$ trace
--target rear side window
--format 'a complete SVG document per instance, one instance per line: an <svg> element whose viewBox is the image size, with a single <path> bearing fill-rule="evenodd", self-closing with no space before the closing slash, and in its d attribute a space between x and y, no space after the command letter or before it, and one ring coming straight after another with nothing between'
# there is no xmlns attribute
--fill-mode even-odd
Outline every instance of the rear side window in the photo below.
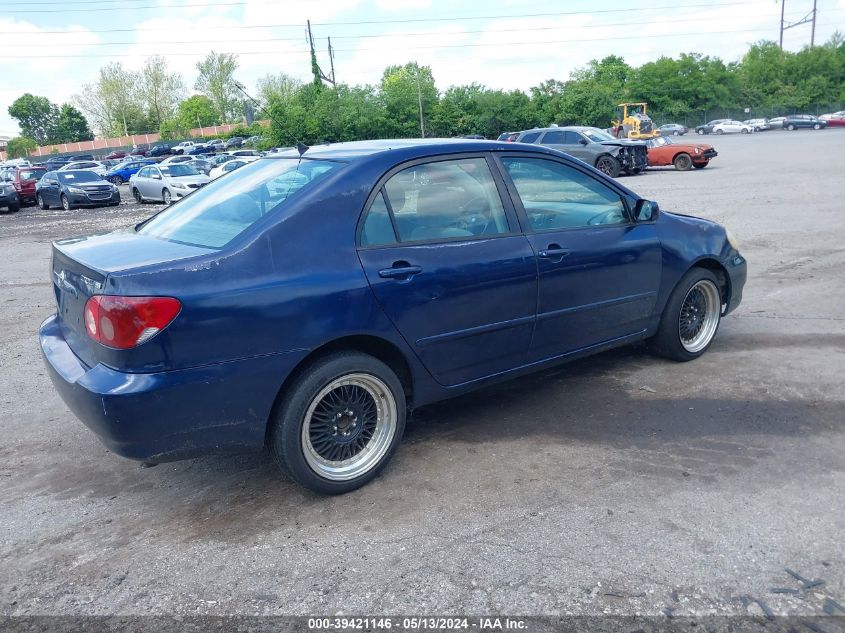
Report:
<svg viewBox="0 0 845 633"><path fill-rule="evenodd" d="M554 161L520 157L516 158L503 158L502 161L516 188L532 229L536 231L546 231L625 223L627 220L621 196L603 183L575 169Z"/></svg>
<svg viewBox="0 0 845 633"><path fill-rule="evenodd" d="M546 144L560 144L564 143L564 131L553 131L551 132L547 132L543 137L542 142Z"/></svg>
<svg viewBox="0 0 845 633"><path fill-rule="evenodd" d="M500 197L488 165L483 157L427 163L413 166L399 172L388 180L384 188L396 225L396 232L402 242L421 241L472 237L508 233L509 228Z"/></svg>
<svg viewBox="0 0 845 633"><path fill-rule="evenodd" d="M395 243L396 239L393 228L388 209L385 203L383 194L381 191L376 197L370 207L363 226L361 234L361 246L368 246L385 245Z"/></svg>
<svg viewBox="0 0 845 633"><path fill-rule="evenodd" d="M525 135L523 137L519 142L526 143L533 143L540 137L540 132L533 132Z"/></svg>
<svg viewBox="0 0 845 633"><path fill-rule="evenodd" d="M238 169L238 179L221 178L210 183L152 218L138 229L139 233L163 239L211 248L221 248L266 215L281 207L294 194L314 187L330 173L341 167L344 163L321 160L301 159L269 159L253 161Z"/></svg>

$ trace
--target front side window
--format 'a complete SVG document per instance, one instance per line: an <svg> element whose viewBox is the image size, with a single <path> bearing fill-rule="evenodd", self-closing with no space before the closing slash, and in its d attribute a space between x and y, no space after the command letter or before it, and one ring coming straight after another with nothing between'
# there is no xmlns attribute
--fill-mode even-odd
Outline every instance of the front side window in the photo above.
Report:
<svg viewBox="0 0 845 633"><path fill-rule="evenodd" d="M622 224L627 221L623 202L620 195L599 181L573 168L554 161L532 158L515 157L501 159L515 186L529 221L530 227L535 231L548 231L604 225Z"/></svg>
<svg viewBox="0 0 845 633"><path fill-rule="evenodd" d="M139 227L138 233L164 239L211 248L221 248L266 215L281 208L290 197L299 192L313 188L330 173L342 167L344 163L322 160L300 159L270 159L254 161L239 169L239 178L215 180L160 213Z"/></svg>
<svg viewBox="0 0 845 633"><path fill-rule="evenodd" d="M519 141L525 143L533 143L539 138L540 132L533 132L526 135Z"/></svg>
<svg viewBox="0 0 845 633"><path fill-rule="evenodd" d="M564 144L573 145L578 144L583 138L577 133L573 131L566 131L564 138Z"/></svg>
<svg viewBox="0 0 845 633"><path fill-rule="evenodd" d="M502 234L510 231L498 191L485 158L470 158L429 163L412 166L399 172L390 178L384 187L388 202L393 212L398 236L402 242L432 240Z"/></svg>

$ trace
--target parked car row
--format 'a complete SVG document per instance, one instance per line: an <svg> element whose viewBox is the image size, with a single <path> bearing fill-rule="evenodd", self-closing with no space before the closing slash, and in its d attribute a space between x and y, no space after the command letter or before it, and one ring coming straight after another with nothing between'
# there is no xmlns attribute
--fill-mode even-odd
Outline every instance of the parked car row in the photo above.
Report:
<svg viewBox="0 0 845 633"><path fill-rule="evenodd" d="M836 124L845 126L845 113L833 113L820 117L809 115L799 114L782 117L766 118L753 118L741 122L730 119L716 119L695 127L695 132L700 135L713 134L750 133L778 129L794 130L803 128L819 130L831 125L831 121L836 120Z"/></svg>

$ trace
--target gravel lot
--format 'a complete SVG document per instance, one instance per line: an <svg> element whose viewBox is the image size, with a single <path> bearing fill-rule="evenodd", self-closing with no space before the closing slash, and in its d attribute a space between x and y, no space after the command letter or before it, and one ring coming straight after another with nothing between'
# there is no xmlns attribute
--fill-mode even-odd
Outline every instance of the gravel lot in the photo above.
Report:
<svg viewBox="0 0 845 633"><path fill-rule="evenodd" d="M713 218L730 226L750 264L743 306L725 321L710 352L698 361L680 365L652 357L637 348L608 353L415 412L397 456L376 482L338 499L317 497L282 479L267 454L206 458L145 468L111 454L66 409L44 373L36 336L39 323L55 308L48 276L49 239L128 226L159 208L149 205L65 212L29 209L0 217L0 365L0 505L0 614L450 614L651 614L764 613L757 599L777 614L820 615L826 597L845 605L845 321L842 151L845 129L685 139L711 141L720 152L709 168L685 173L659 168L623 182L672 210ZM784 568L826 583L807 591ZM774 594L779 587L801 591Z"/></svg>

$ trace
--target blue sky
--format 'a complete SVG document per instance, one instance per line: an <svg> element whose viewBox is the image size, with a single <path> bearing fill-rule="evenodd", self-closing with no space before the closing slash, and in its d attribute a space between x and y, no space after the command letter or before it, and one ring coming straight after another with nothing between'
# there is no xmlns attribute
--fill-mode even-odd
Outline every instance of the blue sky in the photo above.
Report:
<svg viewBox="0 0 845 633"><path fill-rule="evenodd" d="M266 73L284 72L306 80L310 72L304 21L311 18L322 65L328 67L324 38L329 35L336 50L335 64L338 80L353 84L378 82L385 66L414 60L431 66L439 88L474 81L495 88L526 89L548 78L566 79L569 73L594 58L616 53L635 65L663 56L695 51L733 61L755 40L776 39L781 5L773 0L734 1L622 0L489 0L481 1L446 0L106 0L3 0L0 24L0 134L14 135L18 131L6 108L24 91L45 96L56 102L69 101L85 83L94 81L100 66L113 60L138 69L147 55L163 54L192 90L196 62L211 50L239 53L238 79L250 89ZM818 0L817 43L826 40L837 28L845 32L845 0ZM794 51L810 41L809 24L786 32L785 46ZM796 21L812 8L812 0L786 0L787 21Z"/></svg>

